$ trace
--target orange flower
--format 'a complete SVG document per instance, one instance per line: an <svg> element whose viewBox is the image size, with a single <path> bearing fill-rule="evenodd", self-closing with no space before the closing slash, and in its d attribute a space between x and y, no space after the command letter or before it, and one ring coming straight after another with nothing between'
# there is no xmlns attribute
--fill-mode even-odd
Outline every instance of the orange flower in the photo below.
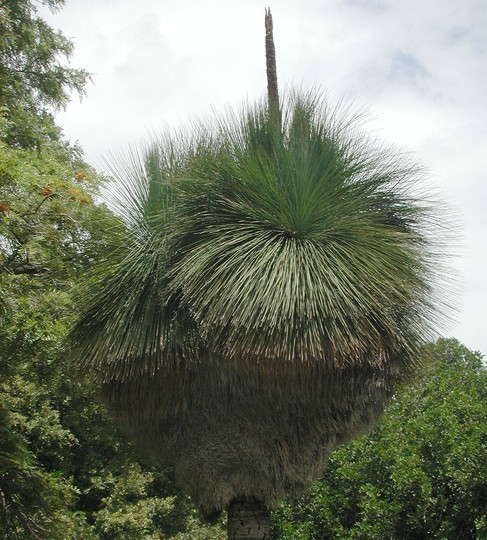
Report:
<svg viewBox="0 0 487 540"><path fill-rule="evenodd" d="M79 172L75 174L75 178L79 181L83 181L88 179L88 177L86 173L82 172Z"/></svg>
<svg viewBox="0 0 487 540"><path fill-rule="evenodd" d="M10 210L10 206L6 203L0 202L0 212L5 213L9 211Z"/></svg>
<svg viewBox="0 0 487 540"><path fill-rule="evenodd" d="M46 186L41 189L41 194L46 197L52 194L52 189Z"/></svg>
<svg viewBox="0 0 487 540"><path fill-rule="evenodd" d="M84 203L90 204L93 202L87 197L80 197L79 200L79 202Z"/></svg>

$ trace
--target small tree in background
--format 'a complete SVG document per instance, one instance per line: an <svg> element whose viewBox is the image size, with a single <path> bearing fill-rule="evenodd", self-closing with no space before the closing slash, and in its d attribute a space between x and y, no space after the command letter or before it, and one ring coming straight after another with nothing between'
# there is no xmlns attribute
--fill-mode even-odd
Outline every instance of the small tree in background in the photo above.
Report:
<svg viewBox="0 0 487 540"><path fill-rule="evenodd" d="M287 495L297 496L321 475L328 457L336 447L368 429L381 414L388 398L417 362L419 348L435 326L431 287L437 263L437 246L431 243L436 224L430 200L412 191L421 176L419 167L394 150L379 147L359 130L360 116L348 110L330 108L319 93L296 91L283 96L281 102L271 99L184 132L161 135L143 148L113 162L114 183L106 198L119 217L119 225L106 232L114 246L93 274L83 314L70 335L76 365L92 374L119 425L133 438L142 453L159 463L173 465L179 482L192 497L204 517L212 521L223 510L229 510L228 533L231 538L270 538L269 510Z"/></svg>
<svg viewBox="0 0 487 540"><path fill-rule="evenodd" d="M275 537L284 540L346 540L364 538L373 540L458 539L487 539L487 458L486 445L487 371L480 353L469 350L454 339L441 339L435 344L428 344L422 352L423 372L412 383L401 389L387 408L385 416L371 434L362 437L334 453L323 477L300 500L283 504L274 516Z"/></svg>

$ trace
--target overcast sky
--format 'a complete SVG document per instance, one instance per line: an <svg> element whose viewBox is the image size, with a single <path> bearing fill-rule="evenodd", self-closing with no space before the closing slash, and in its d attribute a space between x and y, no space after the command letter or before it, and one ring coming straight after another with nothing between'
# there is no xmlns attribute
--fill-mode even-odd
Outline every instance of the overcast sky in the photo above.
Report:
<svg viewBox="0 0 487 540"><path fill-rule="evenodd" d="M459 219L458 237L464 241L456 267L460 283L457 320L448 326L444 335L457 338L470 348L487 353L486 315L487 303L486 269L487 257L487 2L481 0L274 0L272 8L280 90L293 85L324 87L331 102L344 98L367 108L370 113L369 129L376 131L380 138L414 152L429 169L431 177L448 203L456 209ZM57 118L68 138L84 147L86 160L102 169L102 157L142 140L149 130L167 124L175 126L201 116L263 96L266 88L264 45L264 10L270 3L257 0L137 0L68 0L64 10L53 15L42 9L42 16L76 43L71 65L88 69L94 76L82 104L76 100Z"/></svg>

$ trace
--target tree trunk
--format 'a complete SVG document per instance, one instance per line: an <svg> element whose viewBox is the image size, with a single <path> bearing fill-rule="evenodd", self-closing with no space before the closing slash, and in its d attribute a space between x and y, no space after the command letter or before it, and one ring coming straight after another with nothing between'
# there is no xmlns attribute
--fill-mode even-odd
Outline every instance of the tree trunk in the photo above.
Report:
<svg viewBox="0 0 487 540"><path fill-rule="evenodd" d="M227 528L229 540L271 540L270 512L264 504L259 500L253 497L242 497L232 501L228 509L228 524Z"/></svg>

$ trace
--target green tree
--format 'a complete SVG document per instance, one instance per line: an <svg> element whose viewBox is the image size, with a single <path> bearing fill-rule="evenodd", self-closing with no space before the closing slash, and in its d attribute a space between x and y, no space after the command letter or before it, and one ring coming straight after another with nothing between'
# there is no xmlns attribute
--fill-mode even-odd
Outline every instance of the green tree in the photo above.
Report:
<svg viewBox="0 0 487 540"><path fill-rule="evenodd" d="M186 133L166 135L152 141L145 150L133 151L125 163L115 163L112 171L116 179L108 199L120 218L119 230L111 229L112 252L96 268L83 315L71 334L75 361L93 375L119 424L156 463L174 465L177 477L208 520L226 508L241 520L259 511L263 520L259 538L264 537L268 510L286 495L300 493L321 475L326 458L338 446L364 431L378 417L396 385L413 366L431 319L430 232L435 229L428 200L413 197L411 188L418 176L417 168L393 150L375 148L356 127L356 118L340 118L340 111L332 112L317 95L297 92L283 99L282 122L276 122L265 102Z"/></svg>
<svg viewBox="0 0 487 540"><path fill-rule="evenodd" d="M65 4L64 0L41 0L37 2L30 0L0 0L0 114L5 120L2 137L9 145L26 147L40 146L46 137L59 140L59 130L53 122L52 112L66 105L70 100L71 91L77 91L81 96L90 75L84 70L67 67L62 62L70 57L73 51L73 44L60 32L53 29L41 18L37 15L37 4L47 6L54 11L59 9Z"/></svg>
<svg viewBox="0 0 487 540"><path fill-rule="evenodd" d="M425 372L412 384L402 388L389 407L382 421L372 433L337 451L331 458L326 473L301 500L283 505L274 517L276 537L283 540L372 539L410 540L427 539L483 539L487 537L487 457L486 446L487 424L485 414L487 402L487 373L480 354L469 350L451 338L425 347L423 354Z"/></svg>
<svg viewBox="0 0 487 540"><path fill-rule="evenodd" d="M87 450L78 416L88 413L94 421L101 416L98 405L90 405L91 390L70 380L62 354L62 340L76 308L73 304L73 293L90 261L102 248L101 227L108 226L111 218L107 210L93 204L102 180L83 160L79 149L70 147L62 138L60 129L55 125L51 112L66 104L70 90L82 91L87 73L62 66L57 59L72 52L71 43L36 16L35 2L7 1L0 4L0 374L0 476L1 480L0 533L9 538L89 538L89 528L82 514L76 508L91 464L79 466L77 451L87 459L94 453L99 463L102 449L110 448L109 443L94 451ZM42 2L54 8L63 4L57 2ZM98 433L100 442L106 435L101 428ZM75 402L78 407L76 413L71 409Z"/></svg>
<svg viewBox="0 0 487 540"><path fill-rule="evenodd" d="M93 204L100 180L78 156L70 157L63 144L52 140L44 142L42 152L33 149L12 147L0 140L0 344L1 449L3 458L0 467L3 509L0 519L0 531L5 531L8 538L31 538L56 537L54 531L59 530L60 537L79 537L79 526L75 527L71 536L66 521L68 515L73 515L79 492L70 480L76 472L74 468L80 422L70 423L78 416L71 408L74 403L89 410L95 419L98 406L89 406L91 391L86 385L82 387L67 377L69 371L62 353L62 342L71 319L76 312L73 294L92 258L104 248L99 230L112 219L106 209ZM84 449L86 458L91 454Z"/></svg>

